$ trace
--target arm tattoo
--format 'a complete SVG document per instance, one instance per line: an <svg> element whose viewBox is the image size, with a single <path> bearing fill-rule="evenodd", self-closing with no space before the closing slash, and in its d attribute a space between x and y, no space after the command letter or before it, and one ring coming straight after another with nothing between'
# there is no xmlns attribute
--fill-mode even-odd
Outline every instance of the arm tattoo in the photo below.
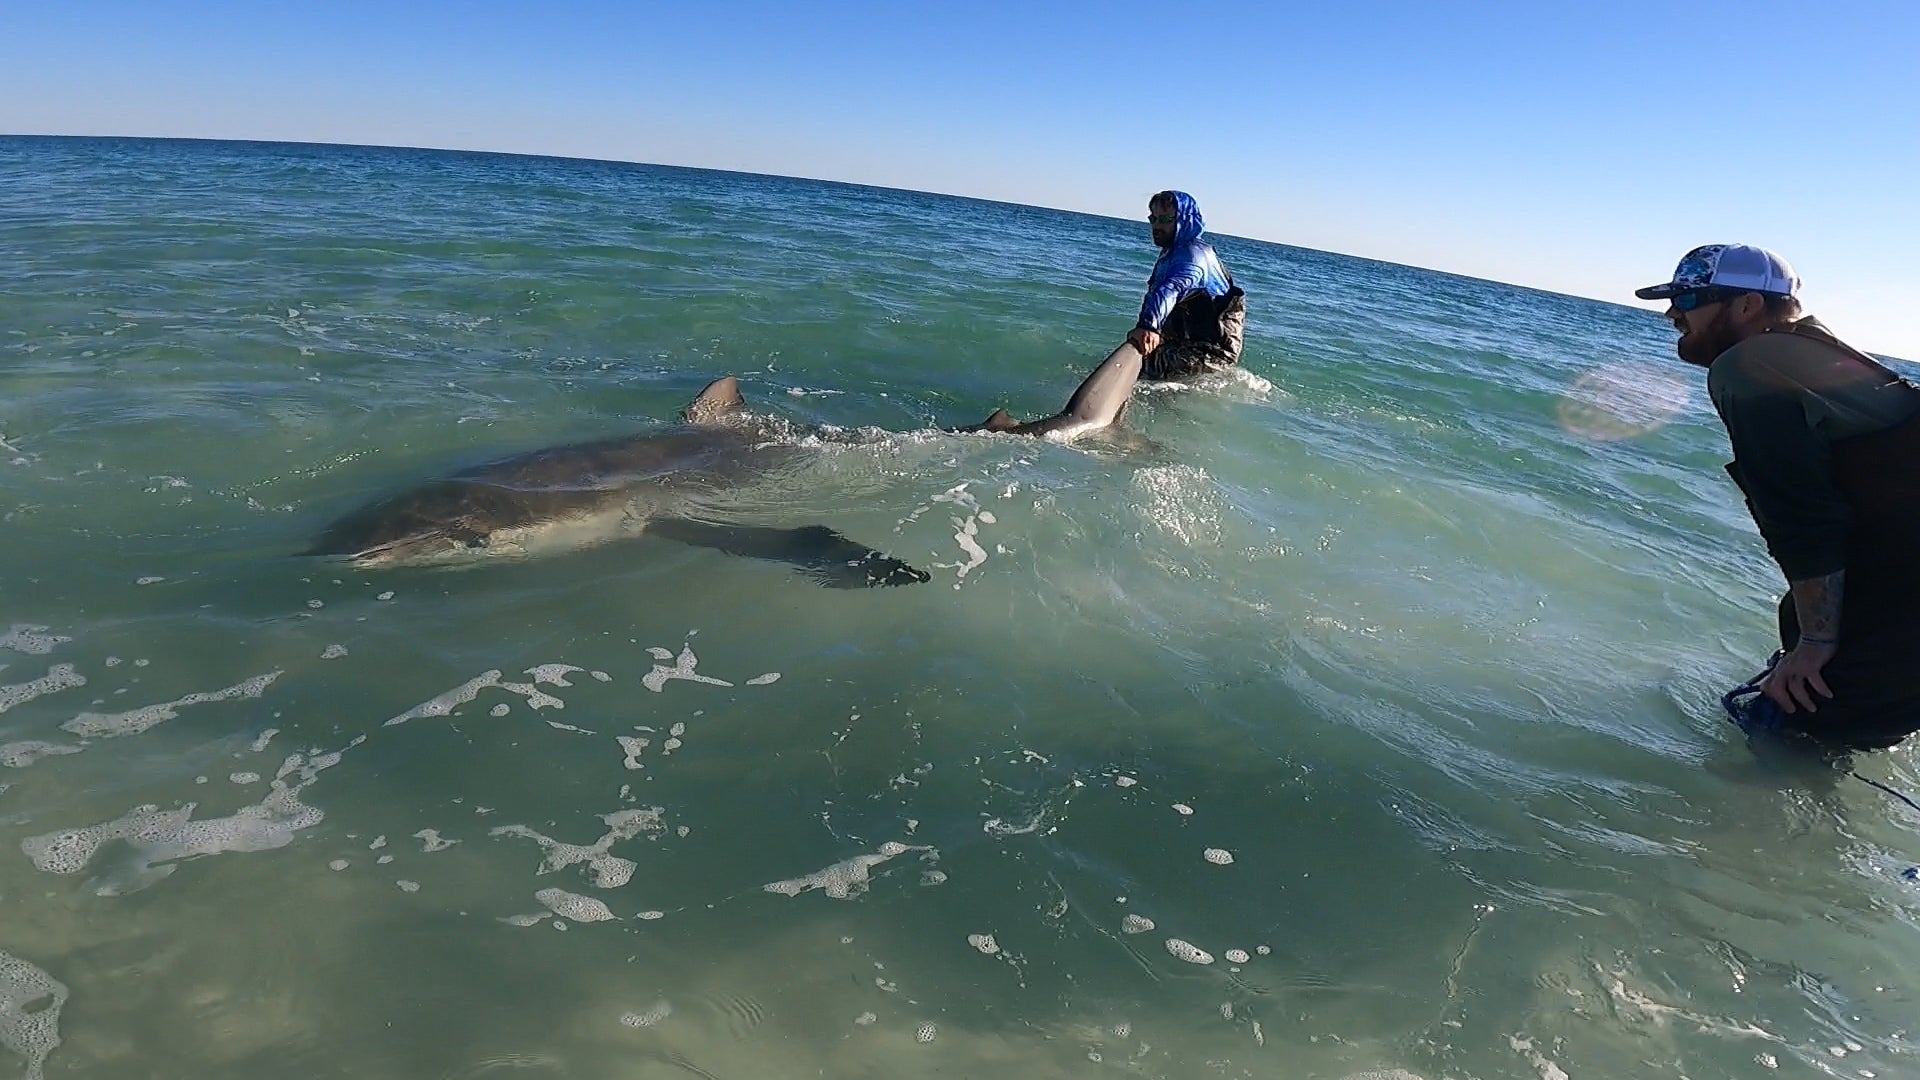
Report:
<svg viewBox="0 0 1920 1080"><path fill-rule="evenodd" d="M1844 588L1844 569L1822 577L1802 579L1789 582L1802 636L1835 641L1839 634Z"/></svg>

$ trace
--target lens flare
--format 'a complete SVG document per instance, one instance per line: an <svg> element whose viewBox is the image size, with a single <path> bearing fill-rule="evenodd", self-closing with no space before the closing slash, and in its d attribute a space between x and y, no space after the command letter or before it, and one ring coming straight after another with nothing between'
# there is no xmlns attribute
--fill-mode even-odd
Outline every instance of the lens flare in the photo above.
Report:
<svg viewBox="0 0 1920 1080"><path fill-rule="evenodd" d="M1562 395L1557 410L1560 423L1566 431L1597 441L1616 441L1650 434L1667 425L1684 409L1693 391L1684 371L1646 363L1623 362L1592 369L1581 375Z"/></svg>

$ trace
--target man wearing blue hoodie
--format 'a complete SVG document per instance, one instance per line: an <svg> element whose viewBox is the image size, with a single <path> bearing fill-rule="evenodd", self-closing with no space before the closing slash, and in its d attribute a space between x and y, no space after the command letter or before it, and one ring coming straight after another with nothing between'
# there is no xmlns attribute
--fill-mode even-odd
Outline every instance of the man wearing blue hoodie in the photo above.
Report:
<svg viewBox="0 0 1920 1080"><path fill-rule="evenodd" d="M1182 379L1236 365L1242 352L1246 312L1244 295L1210 244L1201 238L1206 226L1196 202L1184 191L1161 191L1148 202L1153 241L1162 250L1152 272L1138 322L1126 339L1144 355L1142 377L1157 380Z"/></svg>

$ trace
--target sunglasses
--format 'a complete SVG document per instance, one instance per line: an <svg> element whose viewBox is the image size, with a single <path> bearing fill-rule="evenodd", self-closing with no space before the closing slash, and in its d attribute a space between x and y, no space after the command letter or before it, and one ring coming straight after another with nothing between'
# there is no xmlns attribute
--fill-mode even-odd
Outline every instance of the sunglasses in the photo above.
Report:
<svg viewBox="0 0 1920 1080"><path fill-rule="evenodd" d="M1677 294L1669 299L1674 310L1684 313L1743 294L1743 290L1716 287L1699 289Z"/></svg>
<svg viewBox="0 0 1920 1080"><path fill-rule="evenodd" d="M1148 219L1151 224L1178 224L1178 214L1161 215L1159 214L1151 214Z"/></svg>

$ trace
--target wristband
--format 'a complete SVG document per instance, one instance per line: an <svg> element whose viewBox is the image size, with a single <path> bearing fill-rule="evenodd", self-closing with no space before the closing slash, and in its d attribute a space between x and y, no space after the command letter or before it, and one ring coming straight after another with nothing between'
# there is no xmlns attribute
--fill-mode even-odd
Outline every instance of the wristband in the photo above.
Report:
<svg viewBox="0 0 1920 1080"><path fill-rule="evenodd" d="M1837 644L1837 638L1821 638L1803 635L1798 638L1797 644L1833 645Z"/></svg>

